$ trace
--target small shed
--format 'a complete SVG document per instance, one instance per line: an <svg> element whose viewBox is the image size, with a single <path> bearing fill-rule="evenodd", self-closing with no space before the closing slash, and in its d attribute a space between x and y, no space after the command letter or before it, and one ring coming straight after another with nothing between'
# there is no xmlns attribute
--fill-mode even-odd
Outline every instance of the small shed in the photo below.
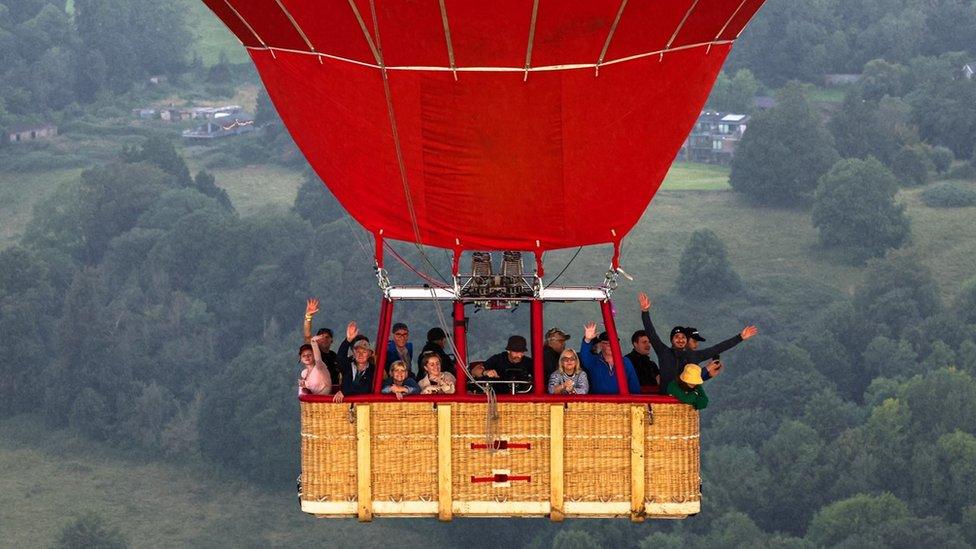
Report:
<svg viewBox="0 0 976 549"><path fill-rule="evenodd" d="M57 126L50 124L38 124L36 125L24 125L11 128L6 131L6 138L11 143L33 141L41 139L49 139L58 135L58 130Z"/></svg>

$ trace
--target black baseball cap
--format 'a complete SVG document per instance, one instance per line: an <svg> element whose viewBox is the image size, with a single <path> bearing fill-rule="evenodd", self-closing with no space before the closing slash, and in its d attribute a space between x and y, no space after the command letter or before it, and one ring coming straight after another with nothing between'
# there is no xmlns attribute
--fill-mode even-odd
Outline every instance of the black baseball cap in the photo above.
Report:
<svg viewBox="0 0 976 549"><path fill-rule="evenodd" d="M698 329L693 327L684 327L683 332L688 338L693 339L697 341L702 342L707 341L699 333Z"/></svg>
<svg viewBox="0 0 976 549"><path fill-rule="evenodd" d="M680 333L684 333L685 328L681 326L677 326L673 327L670 333L669 339L673 338L676 334Z"/></svg>

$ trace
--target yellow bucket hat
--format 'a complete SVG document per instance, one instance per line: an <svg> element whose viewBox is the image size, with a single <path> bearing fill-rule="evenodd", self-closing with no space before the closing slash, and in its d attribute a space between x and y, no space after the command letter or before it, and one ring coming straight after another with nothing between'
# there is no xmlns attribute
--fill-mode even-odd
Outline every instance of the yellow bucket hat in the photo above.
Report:
<svg viewBox="0 0 976 549"><path fill-rule="evenodd" d="M684 368L683 372L680 374L679 379L685 383L692 386L697 386L703 384L703 380L701 374L701 368L696 364L687 364Z"/></svg>

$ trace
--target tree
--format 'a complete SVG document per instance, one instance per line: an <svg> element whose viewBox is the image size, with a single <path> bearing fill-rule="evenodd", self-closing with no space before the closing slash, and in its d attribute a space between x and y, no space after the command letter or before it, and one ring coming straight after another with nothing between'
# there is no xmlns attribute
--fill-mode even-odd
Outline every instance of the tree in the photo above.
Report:
<svg viewBox="0 0 976 549"><path fill-rule="evenodd" d="M830 504L817 512L808 529L807 538L820 546L835 546L854 536L868 534L867 530L882 526L895 521L908 518L910 514L907 505L889 492L878 496L860 495Z"/></svg>
<svg viewBox="0 0 976 549"><path fill-rule="evenodd" d="M953 309L961 321L967 324L976 324L976 276L965 282L957 296L953 305Z"/></svg>
<svg viewBox="0 0 976 549"><path fill-rule="evenodd" d="M767 498L770 513L762 522L769 529L785 530L797 533L802 532L802 527L825 500L828 483L834 475L823 462L824 443L814 429L798 421L787 421L769 438L760 451L764 464L768 467L773 479Z"/></svg>
<svg viewBox="0 0 976 549"><path fill-rule="evenodd" d="M740 69L730 78L725 72L721 73L714 87L708 103L711 108L723 112L750 113L753 109L753 100L759 88L759 84L752 72L747 69Z"/></svg>
<svg viewBox="0 0 976 549"><path fill-rule="evenodd" d="M177 186L184 187L191 187L193 183L188 166L179 154L171 140L161 135L152 135L137 148L134 146L123 150L122 157L128 163L144 162L156 167L174 177Z"/></svg>
<svg viewBox="0 0 976 549"><path fill-rule="evenodd" d="M598 549L604 547L594 539L588 532L581 530L564 530L557 533L554 537L551 545L552 549Z"/></svg>
<svg viewBox="0 0 976 549"><path fill-rule="evenodd" d="M56 547L60 549L123 549L129 546L128 541L119 529L108 525L103 518L91 512L88 512L65 527L61 532Z"/></svg>
<svg viewBox="0 0 976 549"><path fill-rule="evenodd" d="M890 254L884 259L874 259L868 262L863 282L855 289L853 304L863 325L871 327L874 333L866 336L865 343L878 334L898 339L904 330L939 312L942 306L935 281L929 269L913 254Z"/></svg>
<svg viewBox="0 0 976 549"><path fill-rule="evenodd" d="M864 375L872 379L879 377L898 377L907 378L917 373L918 355L906 340L893 340L883 336L877 336L868 345L862 356L864 367Z"/></svg>
<svg viewBox="0 0 976 549"><path fill-rule="evenodd" d="M694 232L682 255L679 266L678 290L684 295L690 297L710 297L738 292L742 285L739 276L734 272L728 259L725 245L713 231L706 229Z"/></svg>
<svg viewBox="0 0 976 549"><path fill-rule="evenodd" d="M740 192L756 203L780 205L806 205L812 199L818 180L839 159L832 138L823 125L820 118L808 103L800 86L793 84L781 91L776 107L754 117L738 148L731 165L730 184L735 191Z"/></svg>
<svg viewBox="0 0 976 549"><path fill-rule="evenodd" d="M906 88L906 84L909 75L906 67L897 63L890 63L882 59L874 59L865 64L859 86L863 94L864 99L875 101L879 100L885 96L899 97L903 95Z"/></svg>
<svg viewBox="0 0 976 549"><path fill-rule="evenodd" d="M919 186L925 184L929 179L930 172L934 171L935 167L931 159L932 154L931 148L923 144L903 146L891 159L892 170L897 174L901 183L906 186Z"/></svg>
<svg viewBox="0 0 976 549"><path fill-rule="evenodd" d="M820 179L815 197L812 215L813 225L818 228L821 243L827 247L838 247L850 251L856 258L882 255L887 249L899 247L909 237L910 223L904 212L904 206L896 204L894 200L898 185L893 174L875 158L866 160L850 159L840 161Z"/></svg>
<svg viewBox="0 0 976 549"><path fill-rule="evenodd" d="M204 195L213 198L222 206L231 212L235 210L226 191L216 185L216 181L215 176L204 170L198 172L193 181L193 187L198 191Z"/></svg>
<svg viewBox="0 0 976 549"><path fill-rule="evenodd" d="M900 146L897 136L882 121L879 107L876 102L865 100L859 91L855 89L847 93L840 110L831 117L828 127L835 141L839 154L845 158L866 158L873 156L885 162L891 159Z"/></svg>
<svg viewBox="0 0 976 549"><path fill-rule="evenodd" d="M329 190L312 170L307 170L302 184L299 188L293 207L293 211L316 227L339 219L346 216L345 211Z"/></svg>
<svg viewBox="0 0 976 549"><path fill-rule="evenodd" d="M294 417L298 410L294 395L294 376L281 367L284 354L264 347L249 347L232 361L227 363L205 388L199 422L201 453L212 461L258 482L269 483L283 483L292 479L299 449Z"/></svg>

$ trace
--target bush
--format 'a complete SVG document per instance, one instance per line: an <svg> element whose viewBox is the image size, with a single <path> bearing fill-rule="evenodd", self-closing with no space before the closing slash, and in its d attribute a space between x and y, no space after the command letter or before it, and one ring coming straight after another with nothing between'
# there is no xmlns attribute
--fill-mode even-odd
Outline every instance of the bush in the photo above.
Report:
<svg viewBox="0 0 976 549"><path fill-rule="evenodd" d="M955 158L950 148L942 146L935 146L930 152L930 158L937 172L944 175L950 168L952 163Z"/></svg>
<svg viewBox="0 0 976 549"><path fill-rule="evenodd" d="M741 281L738 275L733 271L728 259L725 245L712 230L699 230L692 234L691 240L684 251L679 264L680 272L678 282L678 290L687 297L704 297L735 293L741 289Z"/></svg>
<svg viewBox="0 0 976 549"><path fill-rule="evenodd" d="M976 166L975 168L971 162L964 162L950 168L946 174L946 177L950 179L958 179L969 180L976 179Z"/></svg>
<svg viewBox="0 0 976 549"><path fill-rule="evenodd" d="M919 186L924 184L928 181L929 175L935 168L930 158L929 147L925 145L905 146L896 153L891 162L891 169L897 176L902 184L906 186Z"/></svg>
<svg viewBox="0 0 976 549"><path fill-rule="evenodd" d="M969 207L976 206L976 190L968 186L955 182L948 182L935 185L927 189L921 193L921 199L927 206L935 208L950 208Z"/></svg>
<svg viewBox="0 0 976 549"><path fill-rule="evenodd" d="M881 256L888 248L897 248L905 242L910 232L909 220L904 213L904 207L894 202L897 185L896 177L875 158L870 157L866 160L851 159L840 161L826 174L819 181L812 213L812 222L819 230L820 240L825 247L839 247L855 253L860 257Z"/></svg>
<svg viewBox="0 0 976 549"><path fill-rule="evenodd" d="M129 546L128 541L118 528L108 526L103 518L93 513L89 512L63 529L55 546L60 549L122 549Z"/></svg>

